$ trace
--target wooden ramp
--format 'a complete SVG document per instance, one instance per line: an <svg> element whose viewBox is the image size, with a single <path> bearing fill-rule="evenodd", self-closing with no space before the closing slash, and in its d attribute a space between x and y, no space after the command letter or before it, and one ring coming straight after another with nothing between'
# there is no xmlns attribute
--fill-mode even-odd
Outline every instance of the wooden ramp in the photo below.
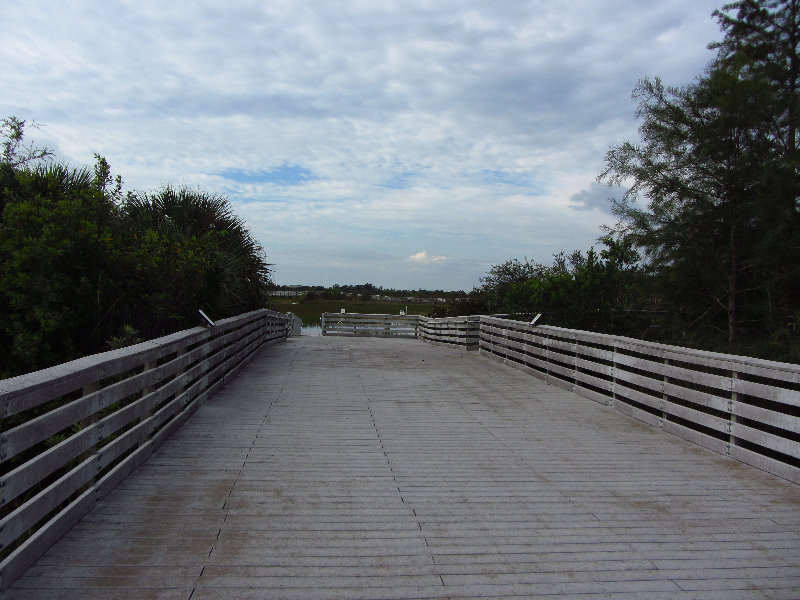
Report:
<svg viewBox="0 0 800 600"><path fill-rule="evenodd" d="M149 461L123 483L18 580L4 598L224 599L409 598L723 598L800 598L800 487L638 423L613 411L476 354L402 339L299 337L265 349L234 382L209 401Z"/></svg>

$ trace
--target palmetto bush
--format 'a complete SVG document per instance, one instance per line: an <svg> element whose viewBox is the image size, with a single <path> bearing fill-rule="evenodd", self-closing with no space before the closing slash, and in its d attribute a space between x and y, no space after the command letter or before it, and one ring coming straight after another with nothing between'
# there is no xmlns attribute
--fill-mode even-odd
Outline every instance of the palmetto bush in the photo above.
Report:
<svg viewBox="0 0 800 600"><path fill-rule="evenodd" d="M198 308L217 319L265 306L269 272L264 252L225 198L200 191L167 187L155 193L130 193L123 199L119 177L113 187L108 163L98 155L94 171L73 168L50 160L48 151L28 148L20 155L24 120L4 119L2 133L7 139L0 156L0 365L0 378L31 371L107 349L111 340L133 339L126 331L148 339L198 324Z"/></svg>
<svg viewBox="0 0 800 600"><path fill-rule="evenodd" d="M265 305L265 289L269 282L269 268L262 248L253 238L226 198L195 190L166 188L151 194L132 194L122 203L120 224L130 268L134 271L132 296L147 304L147 322L138 324L144 330L169 329L169 323L193 323L199 307L215 318L230 316ZM131 313L130 321L137 316Z"/></svg>

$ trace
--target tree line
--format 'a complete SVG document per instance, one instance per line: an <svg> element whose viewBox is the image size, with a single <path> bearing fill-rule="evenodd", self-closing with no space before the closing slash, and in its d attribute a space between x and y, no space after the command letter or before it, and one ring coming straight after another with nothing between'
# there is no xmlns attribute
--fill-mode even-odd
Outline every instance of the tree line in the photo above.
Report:
<svg viewBox="0 0 800 600"><path fill-rule="evenodd" d="M709 45L717 51L715 58L693 83L670 88L657 78L643 78L633 91L639 122L639 139L612 146L605 157L606 168L597 179L626 189L621 201L611 201L617 222L602 231L600 251L560 253L548 267L534 261L514 259L493 268L454 313L543 313L543 322L697 347L800 362L800 154L798 147L800 115L800 0L744 0L727 4L713 13L724 33L723 41Z"/></svg>
<svg viewBox="0 0 800 600"><path fill-rule="evenodd" d="M25 121L12 117L2 120L2 156L0 160L0 371L0 378L31 371L79 357L145 340L199 324L198 308L217 319L265 306L270 270L264 252L225 198L196 190L166 187L154 193L132 192L123 195L121 177L112 177L108 161L96 154L94 169L76 168L54 161L50 151L25 145Z"/></svg>
<svg viewBox="0 0 800 600"><path fill-rule="evenodd" d="M367 298L382 297L401 300L409 297L428 298L439 298L451 300L466 296L464 291L453 291L418 289L409 290L405 289L386 288L369 283L363 284L336 284L329 286L317 285L313 286L299 285L275 285L272 289L276 291L292 292L304 295L310 299L320 298L333 300L357 297Z"/></svg>

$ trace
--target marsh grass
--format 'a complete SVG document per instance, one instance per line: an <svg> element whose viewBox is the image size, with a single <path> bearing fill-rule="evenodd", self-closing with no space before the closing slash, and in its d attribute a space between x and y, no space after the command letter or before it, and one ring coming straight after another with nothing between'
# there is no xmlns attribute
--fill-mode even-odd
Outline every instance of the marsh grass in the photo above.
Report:
<svg viewBox="0 0 800 600"><path fill-rule="evenodd" d="M434 311L440 311L446 306L441 304L424 303L385 302L366 300L337 300L319 299L309 300L301 298L286 298L276 297L271 299L270 308L280 312L292 312L301 318L304 326L320 324L320 318L323 312L339 312L343 308L349 313L384 314L397 314L407 309L407 314L429 316Z"/></svg>

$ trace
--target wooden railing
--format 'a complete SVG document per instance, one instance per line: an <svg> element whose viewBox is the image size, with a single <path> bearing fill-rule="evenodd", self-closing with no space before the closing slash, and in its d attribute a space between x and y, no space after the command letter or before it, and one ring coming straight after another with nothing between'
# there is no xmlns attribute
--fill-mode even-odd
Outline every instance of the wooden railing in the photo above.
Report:
<svg viewBox="0 0 800 600"><path fill-rule="evenodd" d="M693 350L627 338L546 326L532 326L524 323L489 317L480 317L480 352L555 385L610 406L621 412L706 447L800 484L800 366L731 355Z"/></svg>
<svg viewBox="0 0 800 600"><path fill-rule="evenodd" d="M195 411L201 401L226 382L263 344L287 338L289 318L284 314L261 310L220 321L208 328L199 327L118 350L83 358L30 374L0 381L0 518L0 590L7 588L11 582L144 460Z"/></svg>
<svg viewBox="0 0 800 600"><path fill-rule="evenodd" d="M418 337L427 342L435 344L453 346L460 346L470 350L477 350L479 346L480 326L480 316L462 316L447 318L432 318L420 317L420 325L418 329Z"/></svg>
<svg viewBox="0 0 800 600"><path fill-rule="evenodd" d="M324 313L321 318L322 336L357 336L418 338L432 343L459 346L477 350L480 331L480 317L431 318L415 315L366 314L357 313Z"/></svg>
<svg viewBox="0 0 800 600"><path fill-rule="evenodd" d="M420 320L420 316L377 314L345 313L323 313L321 319L321 332L323 336L367 336L416 338Z"/></svg>

